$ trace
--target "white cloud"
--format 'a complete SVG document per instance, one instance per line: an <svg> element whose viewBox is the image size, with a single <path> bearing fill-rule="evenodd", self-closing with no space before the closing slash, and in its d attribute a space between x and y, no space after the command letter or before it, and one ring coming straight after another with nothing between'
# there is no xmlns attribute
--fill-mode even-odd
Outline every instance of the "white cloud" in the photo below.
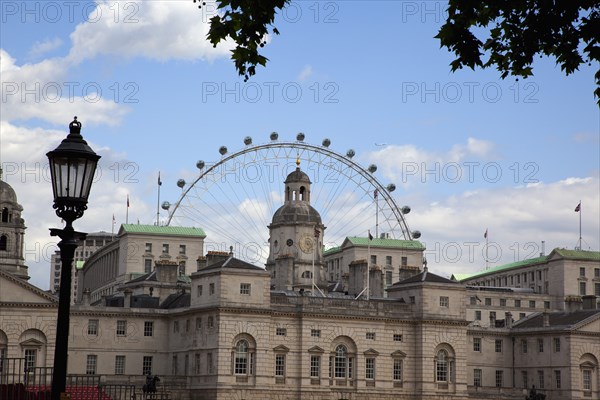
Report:
<svg viewBox="0 0 600 400"><path fill-rule="evenodd" d="M300 81L304 81L306 80L313 75L313 70L311 65L306 65L303 69L298 76L298 80Z"/></svg>
<svg viewBox="0 0 600 400"><path fill-rule="evenodd" d="M230 55L229 51L232 47L229 42L221 43L216 49L205 39L209 28L210 10L215 10L214 2L207 2L201 11L192 1L127 1L99 0L95 10L90 13L87 21L79 24L71 35L73 46L67 58L76 63L93 58L98 55L112 55L125 58L143 57L163 61L170 59L201 60L209 60Z"/></svg>
<svg viewBox="0 0 600 400"><path fill-rule="evenodd" d="M63 43L61 39L56 37L52 39L46 39L43 41L36 41L32 47L29 52L29 58L37 58L60 47Z"/></svg>

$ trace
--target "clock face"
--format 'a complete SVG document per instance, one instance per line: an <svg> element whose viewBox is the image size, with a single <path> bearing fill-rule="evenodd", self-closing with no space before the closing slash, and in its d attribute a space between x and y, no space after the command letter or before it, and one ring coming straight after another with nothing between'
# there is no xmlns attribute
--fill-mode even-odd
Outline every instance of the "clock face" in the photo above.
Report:
<svg viewBox="0 0 600 400"><path fill-rule="evenodd" d="M287 246L291 247L294 243L292 239L287 239L286 243L287 245Z"/></svg>
<svg viewBox="0 0 600 400"><path fill-rule="evenodd" d="M312 252L314 243L313 238L309 235L305 235L301 237L299 244L300 248L304 253L308 253Z"/></svg>

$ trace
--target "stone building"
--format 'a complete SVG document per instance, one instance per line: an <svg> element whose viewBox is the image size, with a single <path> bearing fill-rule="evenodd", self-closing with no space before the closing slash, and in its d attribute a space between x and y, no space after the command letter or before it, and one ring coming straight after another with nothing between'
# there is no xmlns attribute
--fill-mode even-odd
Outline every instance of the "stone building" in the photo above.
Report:
<svg viewBox="0 0 600 400"><path fill-rule="evenodd" d="M157 374L173 399L190 400L410 400L523 399L532 384L550 400L600 399L600 315L595 296L572 296L568 290L562 299L555 293L499 285L464 284L432 273L419 262L420 249L412 249L414 260L405 263L415 269L410 275L387 286L387 297L375 290L369 300L341 291L329 291L322 283L325 271L315 230L325 226L305 203L286 207L286 218L272 218L270 264L266 270L237 259L233 253L211 252L201 257L203 234L171 237L167 243L163 232L152 232L150 227L122 227L119 239L91 255L83 285L93 285L71 309L68 372L99 377L99 385L133 384L139 389L146 373ZM29 372L51 366L56 335L57 299L4 270L0 273L0 366L7 365L10 359L24 359ZM302 277L303 272L312 270L312 254L301 249L280 259L274 255L274 240L297 243L312 234L315 264L323 267L314 278L319 290L312 290L312 278ZM600 266L597 252L585 252L583 260L570 260L564 264L565 281L585 267L586 277ZM344 258L349 270L360 267L365 273L349 274L349 286L366 287L365 260ZM195 252L185 247L188 260L183 277L178 249L184 237L199 245ZM304 184L305 195L311 188L298 172L285 184ZM10 369L0 367L0 381ZM370 273L382 273L375 262ZM145 269L146 259L152 260L151 268ZM392 268L400 273L403 262ZM525 315L515 318L522 308ZM310 197L297 199L308 203Z"/></svg>
<svg viewBox="0 0 600 400"><path fill-rule="evenodd" d="M9 184L2 180L2 171L0 167L0 270L8 272L23 279L29 279L28 268L25 264L24 251L24 244L25 228L24 220L21 216L23 208L17 201L17 197L15 192Z"/></svg>

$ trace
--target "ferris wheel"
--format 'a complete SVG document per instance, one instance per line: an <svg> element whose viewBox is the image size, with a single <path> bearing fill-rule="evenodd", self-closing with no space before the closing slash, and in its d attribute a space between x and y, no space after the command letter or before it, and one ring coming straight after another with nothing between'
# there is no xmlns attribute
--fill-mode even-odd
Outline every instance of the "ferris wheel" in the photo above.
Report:
<svg viewBox="0 0 600 400"><path fill-rule="evenodd" d="M200 173L189 182L179 178L176 185L182 190L179 199L173 204L166 201L162 203L162 209L168 211L167 225L200 227L206 232L205 251L234 251L236 257L255 264L265 263L269 249L269 235L268 226L274 213L283 203L284 181L287 175L299 165L312 181L311 205L319 212L326 227L323 242L326 248L339 246L347 236L367 236L367 231L385 238L409 240L418 239L421 235L419 231L411 232L404 216L410 212L410 206L399 207L392 195L396 188L394 183L383 185L375 176L378 167L373 163L365 168L354 161L355 152L352 148L341 154L330 148L331 139L324 139L320 145L306 143L304 133L298 133L295 141L279 140L279 134L272 132L268 143L254 145L251 137L245 137L243 149L232 153L224 146L219 147L220 159L213 162L199 161L195 164Z"/></svg>

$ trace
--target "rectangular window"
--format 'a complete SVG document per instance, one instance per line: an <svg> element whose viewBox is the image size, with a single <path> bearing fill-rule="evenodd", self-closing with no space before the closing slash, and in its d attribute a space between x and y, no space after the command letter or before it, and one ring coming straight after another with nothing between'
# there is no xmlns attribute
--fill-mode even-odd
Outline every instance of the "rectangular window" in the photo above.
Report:
<svg viewBox="0 0 600 400"><path fill-rule="evenodd" d="M401 359L394 359L393 362L393 380L398 382L403 380L403 360Z"/></svg>
<svg viewBox="0 0 600 400"><path fill-rule="evenodd" d="M196 320L196 330L201 330L202 328L202 319L201 317L197 317Z"/></svg>
<svg viewBox="0 0 600 400"><path fill-rule="evenodd" d="M409 300L410 304L415 304L416 302L415 296L409 296Z"/></svg>
<svg viewBox="0 0 600 400"><path fill-rule="evenodd" d="M594 277L596 278L600 278L600 268L595 268L594 271Z"/></svg>
<svg viewBox="0 0 600 400"><path fill-rule="evenodd" d="M375 332L367 332L366 335L366 339L369 340L375 340L376 336Z"/></svg>
<svg viewBox="0 0 600 400"><path fill-rule="evenodd" d="M476 352L481 352L481 338L473 338L473 351Z"/></svg>
<svg viewBox="0 0 600 400"><path fill-rule="evenodd" d="M482 315L480 310L476 310L475 313L475 320L481 320L481 315Z"/></svg>
<svg viewBox="0 0 600 400"><path fill-rule="evenodd" d="M203 292L203 286L201 285L197 285L197 297L201 297Z"/></svg>
<svg viewBox="0 0 600 400"><path fill-rule="evenodd" d="M538 280L542 280L542 271L540 270L537 271L538 279Z"/></svg>
<svg viewBox="0 0 600 400"><path fill-rule="evenodd" d="M579 276L581 277L585 277L586 275L586 271L585 267L580 267L579 270Z"/></svg>
<svg viewBox="0 0 600 400"><path fill-rule="evenodd" d="M471 296L470 299L470 305L476 305L476 301L477 301L475 296Z"/></svg>
<svg viewBox="0 0 600 400"><path fill-rule="evenodd" d="M144 272L147 274L152 272L152 259L148 258L145 258L144 261Z"/></svg>
<svg viewBox="0 0 600 400"><path fill-rule="evenodd" d="M392 264L392 256L386 256L386 266L391 266Z"/></svg>
<svg viewBox="0 0 600 400"><path fill-rule="evenodd" d="M186 319L185 331L186 333L189 332L190 328L190 320L188 319Z"/></svg>
<svg viewBox="0 0 600 400"><path fill-rule="evenodd" d="M495 342L495 352L498 353L502 353L503 349L503 340L501 339L496 339Z"/></svg>
<svg viewBox="0 0 600 400"><path fill-rule="evenodd" d="M178 360L177 355L173 355L172 358L172 375L178 375Z"/></svg>
<svg viewBox="0 0 600 400"><path fill-rule="evenodd" d="M240 294L245 295L250 295L251 293L251 284L249 283L241 283L240 286Z"/></svg>
<svg viewBox="0 0 600 400"><path fill-rule="evenodd" d="M153 360L152 356L144 356L143 359L142 371L142 375L145 375L152 374L152 364Z"/></svg>
<svg viewBox="0 0 600 400"><path fill-rule="evenodd" d="M180 244L179 247L179 254L181 255L185 255L186 253L186 245L182 244Z"/></svg>
<svg viewBox="0 0 600 400"><path fill-rule="evenodd" d="M99 321L96 319L92 319L88 320L88 335L97 336L98 334L98 329Z"/></svg>
<svg viewBox="0 0 600 400"><path fill-rule="evenodd" d="M392 275L392 271L386 271L385 273L385 277L386 285L391 285L392 283L393 278Z"/></svg>
<svg viewBox="0 0 600 400"><path fill-rule="evenodd" d="M404 341L403 340L403 335L401 334L394 334L393 337L393 341L400 342Z"/></svg>
<svg viewBox="0 0 600 400"><path fill-rule="evenodd" d="M276 354L275 363L275 376L278 377L284 377L285 375L285 355L283 354Z"/></svg>
<svg viewBox="0 0 600 400"><path fill-rule="evenodd" d="M492 299L490 298L485 298L485 305L487 306L491 306L492 304Z"/></svg>
<svg viewBox="0 0 600 400"><path fill-rule="evenodd" d="M473 384L476 387L481 387L482 385L482 370L480 369L474 369L473 374L474 379Z"/></svg>
<svg viewBox="0 0 600 400"><path fill-rule="evenodd" d="M560 352L561 345L560 338L555 338L553 339L554 345L554 352Z"/></svg>
<svg viewBox="0 0 600 400"><path fill-rule="evenodd" d="M320 337L321 335L321 331L316 329L311 329L311 337Z"/></svg>
<svg viewBox="0 0 600 400"><path fill-rule="evenodd" d="M440 307L449 307L449 297L445 296L440 296L439 301Z"/></svg>
<svg viewBox="0 0 600 400"><path fill-rule="evenodd" d="M181 275L185 275L186 273L186 262L184 261L180 261L178 267L178 274Z"/></svg>
<svg viewBox="0 0 600 400"><path fill-rule="evenodd" d="M538 370L538 388L540 389L544 389L545 385L544 378L544 371L542 370Z"/></svg>
<svg viewBox="0 0 600 400"><path fill-rule="evenodd" d="M276 327L276 335L279 336L286 336L287 334L287 330L286 328L282 328L278 327L277 329Z"/></svg>
<svg viewBox="0 0 600 400"><path fill-rule="evenodd" d="M144 324L144 336L147 337L152 337L153 335L153 321L145 321Z"/></svg>
<svg viewBox="0 0 600 400"><path fill-rule="evenodd" d="M546 309L550 309L550 301L544 301L544 308Z"/></svg>
<svg viewBox="0 0 600 400"><path fill-rule="evenodd" d="M194 374L196 375L200 375L201 371L201 354L199 353L195 353L194 360Z"/></svg>
<svg viewBox="0 0 600 400"><path fill-rule="evenodd" d="M521 300L519 299L515 299L514 302L514 307L516 308L520 308L521 306Z"/></svg>
<svg viewBox="0 0 600 400"><path fill-rule="evenodd" d="M507 300L503 298L501 298L500 301L500 306L502 307L506 307L507 303Z"/></svg>
<svg viewBox="0 0 600 400"><path fill-rule="evenodd" d="M522 319L526 317L526 313L519 313L519 319Z"/></svg>
<svg viewBox="0 0 600 400"><path fill-rule="evenodd" d="M598 297L600 297L600 283L595 283L594 286L594 295Z"/></svg>
<svg viewBox="0 0 600 400"><path fill-rule="evenodd" d="M214 327L214 318L213 316L209 316L207 322L208 328L211 329Z"/></svg>
<svg viewBox="0 0 600 400"><path fill-rule="evenodd" d="M522 339L521 342L522 353L526 354L528 350L527 341L526 339Z"/></svg>
<svg viewBox="0 0 600 400"><path fill-rule="evenodd" d="M365 361L365 379L372 380L374 379L375 373L375 358L366 358Z"/></svg>
<svg viewBox="0 0 600 400"><path fill-rule="evenodd" d="M583 371L582 369L583 389L585 391L591 391L592 389L592 378L591 380L592 374L592 370L588 369L584 369Z"/></svg>
<svg viewBox="0 0 600 400"><path fill-rule="evenodd" d="M88 375L95 375L97 372L97 355L87 355L86 368L86 372L84 372Z"/></svg>
<svg viewBox="0 0 600 400"><path fill-rule="evenodd" d="M496 319L496 312L494 311L490 311L489 314L489 318L492 324L494 324Z"/></svg>
<svg viewBox="0 0 600 400"><path fill-rule="evenodd" d="M178 333L179 331L179 321L174 321L173 324L173 331L174 333Z"/></svg>
<svg viewBox="0 0 600 400"><path fill-rule="evenodd" d="M582 295L586 295L586 282L579 282L579 295L584 296Z"/></svg>
<svg viewBox="0 0 600 400"><path fill-rule="evenodd" d="M119 336L126 336L127 328L127 321L125 320L117 320L116 331L116 335Z"/></svg>
<svg viewBox="0 0 600 400"><path fill-rule="evenodd" d="M408 257L404 256L402 257L401 258L401 266L404 267L408 266Z"/></svg>
<svg viewBox="0 0 600 400"><path fill-rule="evenodd" d="M527 371L523 371L521 372L522 378L522 382L523 386L521 386L525 389L529 388L528 387L528 375Z"/></svg>
<svg viewBox="0 0 600 400"><path fill-rule="evenodd" d="M495 373L495 386L499 388L503 387L503 372L505 371L500 370L496 370Z"/></svg>
<svg viewBox="0 0 600 400"><path fill-rule="evenodd" d="M311 355L310 362L310 377L313 378L319 378L320 376L320 367L321 357L317 355Z"/></svg>
<svg viewBox="0 0 600 400"><path fill-rule="evenodd" d="M213 356L212 353L207 353L207 370L208 374L213 374L214 372Z"/></svg>
<svg viewBox="0 0 600 400"><path fill-rule="evenodd" d="M370 260L371 265L377 265L377 256L375 255L371 255Z"/></svg>
<svg viewBox="0 0 600 400"><path fill-rule="evenodd" d="M24 358L25 358L24 363L24 367L27 371L28 370L35 368L37 365L37 349L25 349L24 354Z"/></svg>
<svg viewBox="0 0 600 400"><path fill-rule="evenodd" d="M529 303L529 308L535 308L536 306L536 301L534 300L530 300Z"/></svg>
<svg viewBox="0 0 600 400"><path fill-rule="evenodd" d="M554 371L555 381L555 385L556 389L561 389L562 384L561 379L561 372L560 370L556 370Z"/></svg>
<svg viewBox="0 0 600 400"><path fill-rule="evenodd" d="M125 372L125 360L126 360L124 355L119 355L115 356L115 375L123 375Z"/></svg>
<svg viewBox="0 0 600 400"><path fill-rule="evenodd" d="M544 342L542 338L538 338L537 340L538 348L538 352L542 353L543 351L544 353Z"/></svg>
<svg viewBox="0 0 600 400"><path fill-rule="evenodd" d="M168 254L169 252L169 244L163 244L162 247L162 252Z"/></svg>
<svg viewBox="0 0 600 400"><path fill-rule="evenodd" d="M209 286L209 295L213 295L215 292L215 285L214 283L210 283Z"/></svg>
<svg viewBox="0 0 600 400"><path fill-rule="evenodd" d="M152 251L152 243L145 243L145 252L147 253L151 253Z"/></svg>

